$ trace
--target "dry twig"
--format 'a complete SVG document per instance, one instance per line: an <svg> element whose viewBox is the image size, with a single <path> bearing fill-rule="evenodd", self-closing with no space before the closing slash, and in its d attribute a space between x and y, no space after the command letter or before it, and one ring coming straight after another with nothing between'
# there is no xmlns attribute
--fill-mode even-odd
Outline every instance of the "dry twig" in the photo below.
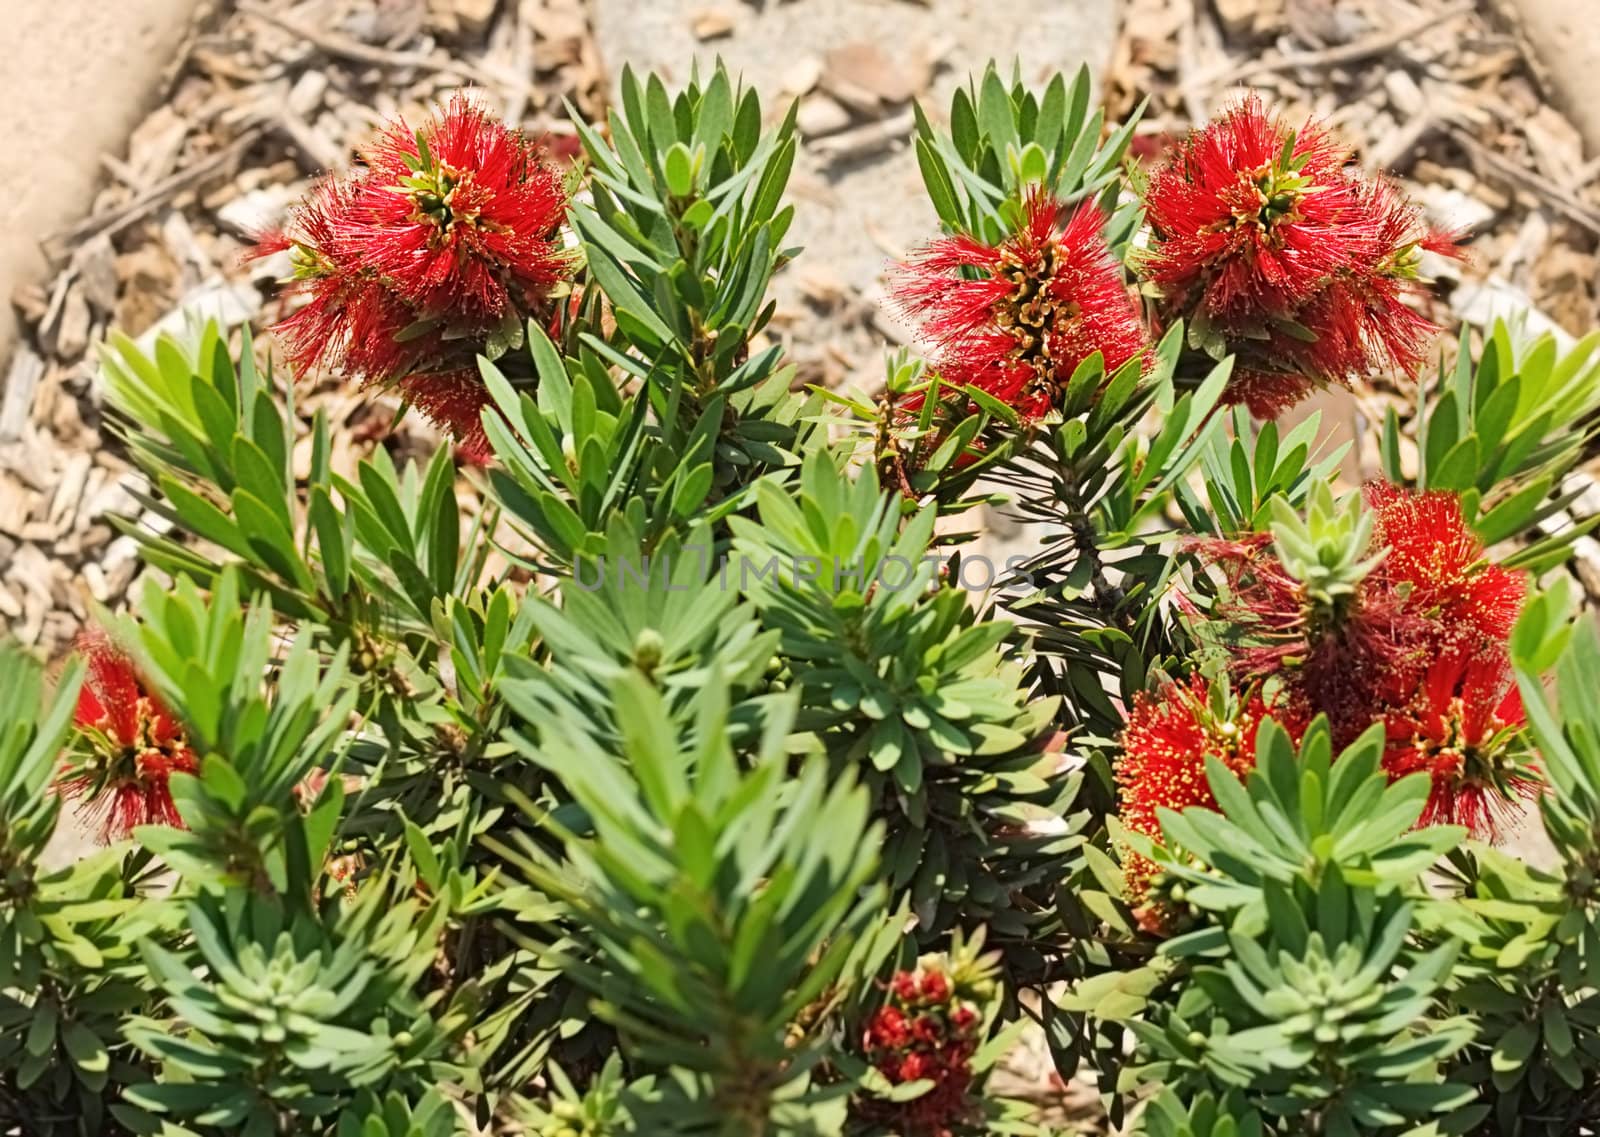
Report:
<svg viewBox="0 0 1600 1137"><path fill-rule="evenodd" d="M100 233L113 234L148 215L174 195L236 161L256 142L263 130L259 125L247 129L228 146L204 159L178 171L142 192L123 205L94 214L63 232L48 236L43 240L47 250L57 252L83 239Z"/></svg>
<svg viewBox="0 0 1600 1137"><path fill-rule="evenodd" d="M1600 235L1600 211L1586 204L1564 189L1552 183L1537 173L1483 145L1467 131L1457 126L1449 128L1450 137L1467 152L1474 162L1495 172L1518 187L1536 194L1565 216L1595 233Z"/></svg>
<svg viewBox="0 0 1600 1137"><path fill-rule="evenodd" d="M1471 14L1477 9L1476 0L1465 1L1440 13L1430 13L1408 24L1346 44L1319 50L1293 53L1271 58L1251 61L1206 80L1209 84L1225 86L1259 74L1309 68L1331 67L1366 60L1382 54L1431 29Z"/></svg>
<svg viewBox="0 0 1600 1137"><path fill-rule="evenodd" d="M389 68L410 67L453 76L459 79L503 87L518 86L533 91L526 79L504 74L498 70L474 65L445 57L417 52L397 51L372 46L350 38L310 28L260 5L252 0L238 0L237 9L244 14L277 27L303 40L330 56L354 62Z"/></svg>
<svg viewBox="0 0 1600 1137"><path fill-rule="evenodd" d="M914 126L913 114L909 109L898 114L864 124L855 128L817 139L808 144L811 152L830 161L846 161L870 154L897 140L906 140Z"/></svg>

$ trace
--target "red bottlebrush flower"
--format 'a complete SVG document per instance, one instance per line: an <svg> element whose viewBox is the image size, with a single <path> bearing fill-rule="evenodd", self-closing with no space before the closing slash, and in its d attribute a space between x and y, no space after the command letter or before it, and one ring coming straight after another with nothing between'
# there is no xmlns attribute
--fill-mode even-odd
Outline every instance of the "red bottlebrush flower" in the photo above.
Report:
<svg viewBox="0 0 1600 1137"><path fill-rule="evenodd" d="M96 825L103 842L126 838L137 825L150 824L183 825L170 792L169 777L176 772L193 773L199 765L176 718L144 687L130 659L102 633L94 632L81 637L78 646L88 662L87 674L79 694L75 720L82 751L57 780L57 789L63 796L78 801L80 816Z"/></svg>
<svg viewBox="0 0 1600 1137"><path fill-rule="evenodd" d="M365 168L321 182L292 214L284 232L264 235L255 251L259 256L289 248L294 271L293 290L307 302L275 327L296 370L334 366L365 386L394 387L430 419L459 438L472 458L488 452L480 421L488 400L474 362L496 336L530 318L545 320L555 291L573 267L559 235L567 204L561 176L543 161L537 146L457 95L439 115L414 132L402 122L391 123L368 155Z"/></svg>
<svg viewBox="0 0 1600 1137"><path fill-rule="evenodd" d="M1524 575L1487 562L1483 545L1464 521L1458 496L1445 490L1420 493L1374 481L1363 488L1365 507L1375 516L1371 549L1377 561L1350 593L1334 604L1317 604L1278 559L1269 534L1199 542L1192 548L1220 573L1223 586L1210 616L1227 624L1233 674L1248 681L1276 676L1286 682L1310 713L1327 713L1336 745L1345 745L1392 709L1410 707L1432 661L1446 654L1501 649L1519 615L1527 586Z"/></svg>
<svg viewBox="0 0 1600 1137"><path fill-rule="evenodd" d="M1369 243L1355 246L1360 255L1352 268L1336 275L1318 298L1301 313L1300 322L1316 336L1315 343L1299 342L1290 355L1310 367L1320 363L1329 373L1353 376L1384 369L1414 376L1439 328L1404 302L1421 291L1419 264L1422 250L1452 257L1463 255L1451 235L1429 227L1417 206L1405 199L1393 185L1380 179L1359 182L1360 227L1373 236Z"/></svg>
<svg viewBox="0 0 1600 1137"><path fill-rule="evenodd" d="M1487 562L1483 545L1465 522L1457 495L1448 491L1413 492L1383 481L1371 481L1362 488L1366 504L1376 515L1375 540L1389 550L1380 569L1389 580L1408 589L1407 606L1438 621L1442 640L1451 643L1467 641L1468 650L1475 650L1479 641L1504 641L1519 617L1526 592L1526 575Z"/></svg>
<svg viewBox="0 0 1600 1137"><path fill-rule="evenodd" d="M1412 704L1386 716L1388 743L1383 764L1393 778L1420 771L1432 778L1432 790L1418 824L1459 824L1480 839L1495 840L1504 822L1515 815L1518 802L1537 796L1541 783L1534 768L1518 761L1516 738L1525 721L1524 710L1503 649L1491 648L1473 653L1457 650L1444 653L1431 665Z"/></svg>
<svg viewBox="0 0 1600 1137"><path fill-rule="evenodd" d="M1218 700L1206 678L1197 674L1186 683L1171 683L1156 697L1138 694L1121 737L1121 753L1114 767L1121 798L1120 820L1130 830L1160 840L1159 809L1179 811L1190 807L1217 808L1206 774L1206 757L1216 757L1241 779L1255 766L1256 737L1265 718L1275 718L1296 738L1304 729L1303 715L1287 700L1268 701L1257 688L1241 698L1230 693ZM1127 865L1130 899L1142 898L1155 865L1130 852Z"/></svg>
<svg viewBox="0 0 1600 1137"><path fill-rule="evenodd" d="M1103 217L1092 204L1081 205L1063 220L1064 207L1043 191L1035 191L1025 199L1021 226L1011 235L993 247L967 235L945 237L926 246L902 267L894 301L916 322L935 347L937 365L949 382L973 385L1016 409L1027 420L1046 414L1077 366L1098 350L1108 373L1123 365L1144 347L1145 337L1137 309L1102 235Z"/></svg>
<svg viewBox="0 0 1600 1137"><path fill-rule="evenodd" d="M1258 419L1276 418L1319 389L1317 381L1307 376L1280 371L1236 366L1228 381L1224 397L1229 404L1243 405Z"/></svg>
<svg viewBox="0 0 1600 1137"><path fill-rule="evenodd" d="M407 366L423 347L402 345L395 338L416 319L411 312L360 259L351 239L358 230L355 186L352 182L331 178L321 181L291 213L286 229L262 235L249 255L259 257L288 249L293 270L291 294L305 296L306 303L274 327L292 366L303 372L325 365L338 366L364 380L386 377Z"/></svg>
<svg viewBox="0 0 1600 1137"><path fill-rule="evenodd" d="M922 999L932 1003L942 1003L947 1001L951 994L951 985L949 980L942 972L932 969L925 971L920 984L920 994Z"/></svg>
<svg viewBox="0 0 1600 1137"><path fill-rule="evenodd" d="M458 313L468 318L496 319L528 295L542 296L566 274L567 258L553 240L565 215L566 201L559 174L539 160L532 144L457 93L439 118L415 133L402 120L391 124L368 155L369 171L356 190L355 212L365 226L350 237L365 266L389 282L396 294L421 313Z"/></svg>
<svg viewBox="0 0 1600 1137"><path fill-rule="evenodd" d="M1310 714L1327 714L1337 746L1349 743L1388 705L1411 691L1426 664L1434 624L1411 611L1406 590L1392 586L1380 565L1362 581L1338 612L1317 612L1302 584L1278 561L1270 534L1251 534L1235 540L1207 540L1192 546L1202 559L1221 570L1226 589L1213 614L1233 627L1232 673L1246 683L1277 677L1286 682Z"/></svg>
<svg viewBox="0 0 1600 1137"><path fill-rule="evenodd" d="M1151 176L1145 203L1154 242L1144 267L1147 278L1159 286L1168 305L1234 324L1270 313L1292 313L1316 296L1334 273L1352 267L1359 252L1347 243L1359 205L1357 186L1343 172L1349 153L1313 122L1296 130L1268 114L1260 99L1252 94L1230 111L1193 132Z"/></svg>
<svg viewBox="0 0 1600 1137"><path fill-rule="evenodd" d="M937 1072L929 1055L921 1052L913 1052L905 1057L899 1065L900 1081L909 1082L932 1076Z"/></svg>
<svg viewBox="0 0 1600 1137"><path fill-rule="evenodd" d="M1413 374L1438 328L1404 302L1421 287L1417 269L1421 249L1455 254L1454 241L1423 224L1419 211L1386 182L1367 178L1346 164L1350 155L1313 121L1295 128L1268 114L1259 99L1253 96L1191 135L1150 178L1145 202L1152 240L1140 270L1160 290L1159 323L1185 318L1197 335L1216 340L1240 357L1225 397L1262 417L1273 417L1315 390L1390 368Z"/></svg>

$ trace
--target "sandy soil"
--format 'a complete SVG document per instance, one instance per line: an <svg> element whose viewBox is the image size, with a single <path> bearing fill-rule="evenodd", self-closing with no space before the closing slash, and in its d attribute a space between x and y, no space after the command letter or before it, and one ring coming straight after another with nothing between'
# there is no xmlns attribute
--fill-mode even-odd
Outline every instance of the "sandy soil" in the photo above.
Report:
<svg viewBox="0 0 1600 1137"><path fill-rule="evenodd" d="M0 200L0 300L20 283L45 277L45 262L37 244L46 235L83 217L102 172L97 155L122 153L130 130L141 118L188 25L198 0L9 0L3 5L7 47L0 65L0 98L7 110L8 149L13 173ZM0 361L9 355L15 319L9 304L0 304Z"/></svg>

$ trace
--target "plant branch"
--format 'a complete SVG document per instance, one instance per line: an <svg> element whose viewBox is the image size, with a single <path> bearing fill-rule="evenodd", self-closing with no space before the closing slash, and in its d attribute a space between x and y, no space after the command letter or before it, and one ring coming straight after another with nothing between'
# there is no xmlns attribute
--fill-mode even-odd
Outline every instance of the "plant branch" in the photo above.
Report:
<svg viewBox="0 0 1600 1137"><path fill-rule="evenodd" d="M1093 601L1108 622L1131 634L1134 622L1122 606L1126 596L1124 590L1109 579L1098 547L1092 522L1080 499L1078 481L1074 471L1064 470L1060 486L1061 493L1069 508L1064 519L1074 549L1088 567Z"/></svg>

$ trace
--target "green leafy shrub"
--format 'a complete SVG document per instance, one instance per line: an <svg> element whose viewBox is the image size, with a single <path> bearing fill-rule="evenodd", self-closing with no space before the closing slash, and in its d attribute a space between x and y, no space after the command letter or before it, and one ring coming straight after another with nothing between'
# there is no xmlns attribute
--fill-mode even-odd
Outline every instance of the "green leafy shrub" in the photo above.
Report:
<svg viewBox="0 0 1600 1137"><path fill-rule="evenodd" d="M1600 410L1600 339L1569 349L1496 325L1418 387L1414 469L1397 416L1383 430L1384 478L1350 494L1314 422L1254 422L1314 389L1420 371L1433 329L1409 306L1429 255L1454 251L1393 189L1353 174L1331 136L1245 101L1146 171L1126 156L1132 122L1105 132L1084 72L1033 93L991 69L957 94L943 123L919 107L913 145L943 232L899 270L894 297L927 349L889 358L881 390L803 392L768 331L770 278L795 257L784 189L797 152L793 109L776 121L720 68L677 92L628 72L605 132L581 123L582 165L559 177L527 142L459 98L417 134L386 133L358 172L324 185L262 249L289 252L297 307L276 334L293 373L328 363L411 404L460 443L400 466L382 444L343 463L326 417L295 414L292 383L213 327L145 353L114 336L103 361L111 413L162 529L122 522L157 572L130 614L108 614L55 683L17 647L0 652L0 1118L27 1137L357 1137L1049 1133L1051 1125L989 1078L1025 1031L1040 1031L1060 1074L1094 1080L1111 1123L1156 1137L1568 1135L1600 1123L1600 633L1571 614L1563 563L1594 517L1555 524L1580 498L1568 481ZM998 558L966 543L981 503L1019 513L1027 543ZM63 869L43 857L67 802L108 845ZM1499 847L1520 811L1555 849L1541 862Z"/></svg>

